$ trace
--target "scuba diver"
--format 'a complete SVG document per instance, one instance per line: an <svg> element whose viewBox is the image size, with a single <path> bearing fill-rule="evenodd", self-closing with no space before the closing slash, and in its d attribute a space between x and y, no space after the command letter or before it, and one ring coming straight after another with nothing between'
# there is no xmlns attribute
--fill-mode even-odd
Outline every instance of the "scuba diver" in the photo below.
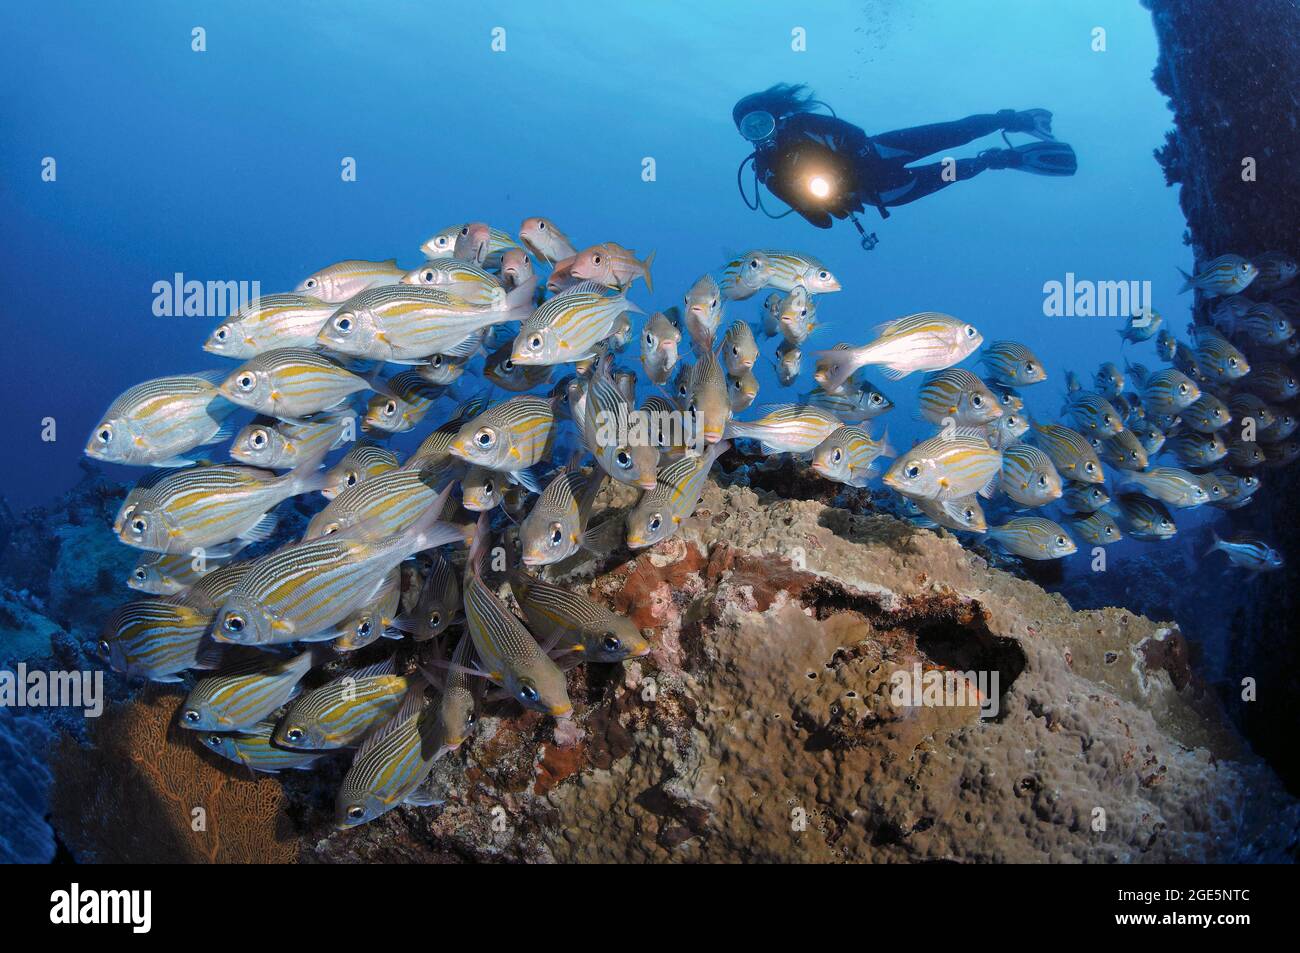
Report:
<svg viewBox="0 0 1300 953"><path fill-rule="evenodd" d="M860 128L838 117L804 85L782 83L742 98L733 109L733 119L740 133L754 145L754 152L739 165L736 182L748 207L778 218L795 210L817 228L830 228L833 218L852 220L868 251L877 241L865 231L854 213L872 205L887 219L889 208L911 203L959 181L970 179L987 169L1015 169L1042 175L1073 176L1078 165L1072 147L1053 138L1050 112L1044 109L1006 110L868 136ZM1001 130L1008 148L989 148L974 157L914 166L909 164ZM760 183L791 208L777 216L762 206ZM756 194L751 204L741 178L746 164L753 161ZM1041 140L1012 147L1007 132L1024 133ZM813 110L824 105L832 114L828 115Z"/></svg>

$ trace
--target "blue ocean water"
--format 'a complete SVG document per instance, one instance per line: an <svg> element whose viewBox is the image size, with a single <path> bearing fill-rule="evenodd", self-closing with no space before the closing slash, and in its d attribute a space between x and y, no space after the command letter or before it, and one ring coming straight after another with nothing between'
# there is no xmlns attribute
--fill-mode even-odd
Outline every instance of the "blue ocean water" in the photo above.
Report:
<svg viewBox="0 0 1300 953"><path fill-rule="evenodd" d="M638 287L632 298L648 311L675 305L695 278L749 247L793 248L817 255L839 276L846 290L821 300L814 346L866 341L874 324L927 308L963 316L991 339L1018 338L1036 348L1053 378L1025 392L1031 411L1057 414L1066 366L1088 379L1098 362L1117 357L1119 318L1045 318L1042 285L1071 273L1094 280L1150 280L1158 309L1181 330L1191 296L1177 297L1177 266L1190 266L1178 204L1151 155L1171 120L1149 77L1157 49L1148 13L1131 1L1041 3L1037 0L868 0L794 8L741 2L606 5L598 16L579 3L446 5L384 0L363 4L141 2L119 7L55 1L7 11L0 40L5 138L0 143L0 210L9 238L0 265L6 331L0 393L11 419L6 496L15 507L46 501L76 482L86 434L113 397L140 379L229 364L198 349L217 319L153 316L153 283L173 279L254 281L267 293L290 289L307 274L339 258L393 258L414 268L420 242L445 225L480 218L512 232L526 215L550 216L582 246L609 239L656 256L653 295ZM1052 109L1057 134L1077 149L1080 171L1070 180L991 170L879 220L871 210L862 219L882 242L865 254L847 222L821 232L793 215L775 222L745 208L736 191L736 166L750 151L729 118L736 99L778 81L803 82L868 134L1007 108ZM883 387L899 406L888 421L897 444L924 432L912 415L917 376ZM762 361L759 402L787 399ZM761 297L732 305L727 317L756 318ZM992 137L953 153L966 156L1003 142ZM356 159L356 182L339 176L344 157ZM196 26L206 32L206 52L190 49ZM42 181L45 157L56 160L57 180ZM53 417L56 441L42 441L42 420ZM655 159L655 180L642 179L646 157ZM1097 27L1105 29L1106 51L1093 50ZM505 51L492 50L496 28L504 29ZM791 49L795 30L806 36L806 50Z"/></svg>

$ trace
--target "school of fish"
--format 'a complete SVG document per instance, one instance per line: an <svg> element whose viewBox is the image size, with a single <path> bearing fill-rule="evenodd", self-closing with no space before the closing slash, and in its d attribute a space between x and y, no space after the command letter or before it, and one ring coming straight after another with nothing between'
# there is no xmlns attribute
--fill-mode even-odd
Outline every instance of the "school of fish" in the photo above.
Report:
<svg viewBox="0 0 1300 953"><path fill-rule="evenodd" d="M986 340L971 322L923 311L882 324L869 341L803 354L818 323L818 298L842 287L824 263L798 252L755 248L699 277L678 305L646 315L629 295L652 291L652 259L609 240L580 250L550 218L525 219L515 236L479 221L448 226L419 246L426 260L409 270L392 261L343 260L306 277L290 292L260 297L211 330L203 350L235 362L230 368L150 379L120 394L91 433L85 453L101 461L152 468L124 498L112 532L142 554L127 582L139 594L107 619L98 648L106 664L129 677L182 684L188 691L176 717L203 748L257 772L310 767L327 756L350 758L334 811L340 829L370 822L398 805L431 805L431 768L468 739L483 705L507 700L557 720L572 716L565 671L583 662L612 663L650 652L648 637L627 618L547 573L581 551L641 550L673 537L692 516L711 469L735 441L755 441L764 456L794 454L822 478L859 489L878 479L916 522L982 538L1023 559L1057 559L1124 538L1161 542L1176 534L1174 513L1194 507L1242 508L1261 487L1261 472L1297 458L1296 263L1280 255L1217 257L1186 278L1201 304L1185 339L1175 338L1154 310L1137 313L1120 333L1124 344L1154 343L1154 361L1102 364L1087 387L1071 372L1058 419L1029 420L1019 391L1051 378L1025 343ZM923 372L917 412L936 432L901 452L872 429L895 404L866 377L874 365L888 381ZM1251 574L1280 568L1283 558L1262 539L1241 533L1211 548ZM302 538L267 551L283 503L321 498ZM610 480L637 489L640 499L626 515L594 520L596 497ZM789 397L754 409L757 361L768 360ZM409 455L389 447L392 436L417 431L425 436ZM640 371L618 359L636 338ZM229 440L228 463L213 448Z"/></svg>

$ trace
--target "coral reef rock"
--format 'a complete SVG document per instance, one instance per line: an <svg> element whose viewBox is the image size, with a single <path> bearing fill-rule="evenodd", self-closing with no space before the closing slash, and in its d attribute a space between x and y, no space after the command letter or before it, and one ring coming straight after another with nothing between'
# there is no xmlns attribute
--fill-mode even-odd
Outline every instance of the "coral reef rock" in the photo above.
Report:
<svg viewBox="0 0 1300 953"><path fill-rule="evenodd" d="M361 829L331 833L328 804L319 800L294 812L304 825L304 860L759 861L1217 861L1284 858L1294 849L1300 810L1268 768L1250 753L1188 665L1186 644L1176 629L1118 609L1076 611L1035 584L991 567L953 540L886 515L857 515L822 504L709 482L700 508L678 536L646 551L574 559L557 567L559 579L582 586L655 633L653 654L615 666L585 665L569 677L576 708L574 722L559 725L503 704L462 750L438 763L432 781L439 808L402 808ZM974 672L988 695L960 693L947 705L896 705L895 672L901 681ZM982 718L979 704L996 702L996 715Z"/></svg>

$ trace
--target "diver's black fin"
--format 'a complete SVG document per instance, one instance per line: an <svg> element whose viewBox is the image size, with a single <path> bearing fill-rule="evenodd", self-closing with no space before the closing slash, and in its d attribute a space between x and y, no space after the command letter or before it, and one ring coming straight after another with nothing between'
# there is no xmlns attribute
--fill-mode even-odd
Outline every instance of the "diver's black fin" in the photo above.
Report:
<svg viewBox="0 0 1300 953"><path fill-rule="evenodd" d="M1065 176L1074 175L1077 170L1077 158L1073 149L1066 143L1055 141L1042 141L1016 146L1011 150L1017 155L1017 160L1013 160L1009 167L1040 175Z"/></svg>

